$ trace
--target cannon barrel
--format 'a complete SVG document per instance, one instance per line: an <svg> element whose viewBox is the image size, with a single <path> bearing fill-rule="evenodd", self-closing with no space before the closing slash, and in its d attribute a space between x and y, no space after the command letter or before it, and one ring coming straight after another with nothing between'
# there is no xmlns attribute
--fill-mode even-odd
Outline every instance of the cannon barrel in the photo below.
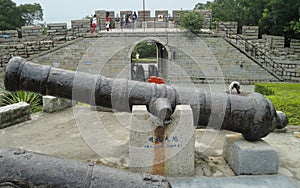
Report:
<svg viewBox="0 0 300 188"><path fill-rule="evenodd" d="M101 165L97 165L94 163L85 163L81 161L60 158L37 153L27 151L18 149L4 148L0 150L0 187L70 187L74 188L91 187L124 187L128 188L137 187L135 188L154 187L159 183L165 187L169 187L169 185L165 178L162 176L143 175L127 171L123 171L113 168Z"/></svg>
<svg viewBox="0 0 300 188"><path fill-rule="evenodd" d="M20 57L13 57L9 62L6 69L5 81L4 83L7 90L14 91L22 90L36 92L45 95L49 95L66 98L90 104L111 108L118 111L130 111L133 105L148 105L154 100L158 98L165 98L169 100L166 110L158 109L158 111L166 112L170 113L170 106L174 109L176 105L185 104L190 105L193 111L195 126L207 126L211 123L210 127L224 129L242 133L245 139L252 141L264 137L276 128L283 128L288 124L288 120L285 114L281 113L277 113L272 103L262 95L255 92L245 95L233 95L225 93L214 93L208 94L203 90L196 88L175 87L170 85L139 82L121 78L117 79L107 78L103 76L79 72L65 70L31 63ZM154 105L160 108L165 105ZM217 122L221 122L219 127Z"/></svg>

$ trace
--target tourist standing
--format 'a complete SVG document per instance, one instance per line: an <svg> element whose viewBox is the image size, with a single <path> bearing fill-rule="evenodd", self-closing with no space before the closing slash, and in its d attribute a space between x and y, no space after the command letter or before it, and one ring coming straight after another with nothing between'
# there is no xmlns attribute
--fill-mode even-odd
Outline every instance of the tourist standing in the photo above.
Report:
<svg viewBox="0 0 300 188"><path fill-rule="evenodd" d="M92 29L91 33L94 33L97 26L97 19L95 14L92 21Z"/></svg>
<svg viewBox="0 0 300 188"><path fill-rule="evenodd" d="M107 12L106 15L106 30L109 31L110 27L110 21L109 12Z"/></svg>
<svg viewBox="0 0 300 188"><path fill-rule="evenodd" d="M135 11L134 12L132 16L133 23L133 27L136 27L137 15Z"/></svg>
<svg viewBox="0 0 300 188"><path fill-rule="evenodd" d="M136 53L136 60L137 64L139 60L139 55L140 57L139 53Z"/></svg>

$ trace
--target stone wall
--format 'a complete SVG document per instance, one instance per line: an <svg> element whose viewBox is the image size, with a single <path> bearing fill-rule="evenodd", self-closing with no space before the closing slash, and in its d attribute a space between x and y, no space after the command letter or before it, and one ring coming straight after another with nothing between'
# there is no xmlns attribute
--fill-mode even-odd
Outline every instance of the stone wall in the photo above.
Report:
<svg viewBox="0 0 300 188"><path fill-rule="evenodd" d="M242 29L242 35L245 40L257 41L256 40L258 39L259 27L260 26L243 26Z"/></svg>
<svg viewBox="0 0 300 188"><path fill-rule="evenodd" d="M218 22L216 26L216 31L219 33L224 33L228 32L229 33L234 32L231 34L237 34L238 24L237 22Z"/></svg>
<svg viewBox="0 0 300 188"><path fill-rule="evenodd" d="M64 44L63 46L56 47L52 49L51 48L51 52L35 57L28 59L34 63L45 65L49 65L65 69L72 70L76 70L79 62L82 57L90 46L91 44L94 40L93 38L89 38L83 39L84 38L79 38Z"/></svg>
<svg viewBox="0 0 300 188"><path fill-rule="evenodd" d="M151 11L149 10L144 10L146 11L140 10L136 13L138 14L139 21L145 21L143 20L148 21L149 21L151 17Z"/></svg>
<svg viewBox="0 0 300 188"><path fill-rule="evenodd" d="M294 39L292 39L291 41L290 48L292 53L293 51L293 54L297 56L299 60L300 58L300 40Z"/></svg>
<svg viewBox="0 0 300 188"><path fill-rule="evenodd" d="M90 33L91 27L91 23L90 19L82 19L80 20L71 20L71 27L74 35L77 36L81 36L87 33Z"/></svg>
<svg viewBox="0 0 300 188"><path fill-rule="evenodd" d="M40 26L23 26L22 28L21 26L22 34L22 38L26 40L27 41L38 40L42 38L43 32L42 27Z"/></svg>
<svg viewBox="0 0 300 188"><path fill-rule="evenodd" d="M50 23L48 24L47 25L47 35L50 39L60 41L62 40L66 40L67 30L67 23Z"/></svg>
<svg viewBox="0 0 300 188"><path fill-rule="evenodd" d="M14 125L25 121L30 120L30 105L24 102L20 102L15 104L9 105L2 107L0 107L0 129Z"/></svg>
<svg viewBox="0 0 300 188"><path fill-rule="evenodd" d="M19 40L18 35L18 31L16 30L7 30L3 31L0 31L0 44L3 43L14 42L18 42Z"/></svg>

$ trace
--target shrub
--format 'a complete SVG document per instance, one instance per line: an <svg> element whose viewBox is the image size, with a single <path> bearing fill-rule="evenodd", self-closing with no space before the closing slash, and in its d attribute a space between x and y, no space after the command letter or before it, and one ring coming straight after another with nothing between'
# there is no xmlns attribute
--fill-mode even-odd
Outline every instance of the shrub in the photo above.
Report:
<svg viewBox="0 0 300 188"><path fill-rule="evenodd" d="M198 12L185 12L181 11L179 19L180 21L179 25L184 28L185 28L193 33L199 33L201 28L202 28L205 22L205 20L202 14Z"/></svg>

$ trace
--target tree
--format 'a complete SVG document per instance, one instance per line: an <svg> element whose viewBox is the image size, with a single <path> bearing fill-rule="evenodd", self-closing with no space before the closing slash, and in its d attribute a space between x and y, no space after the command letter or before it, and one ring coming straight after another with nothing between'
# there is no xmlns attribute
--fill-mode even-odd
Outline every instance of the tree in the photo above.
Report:
<svg viewBox="0 0 300 188"><path fill-rule="evenodd" d="M300 1L288 0L271 0L267 5L264 10L263 15L259 23L260 27L261 27L263 32L268 34L284 36L288 38L295 38L300 37L299 32L297 35L297 22L299 21L300 13ZM296 23L295 27L292 26Z"/></svg>
<svg viewBox="0 0 300 188"><path fill-rule="evenodd" d="M21 5L18 7L22 15L22 19L24 20L26 25L35 25L33 24L37 21L43 21L43 10L40 4L35 3L33 4L25 4Z"/></svg>
<svg viewBox="0 0 300 188"><path fill-rule="evenodd" d="M240 32L243 25L260 25L260 32L263 34L267 34L284 36L287 38L295 38L300 37L297 28L297 23L299 22L300 8L300 1L290 0L214 0L214 1L211 7L213 16L213 21L231 21L238 22L239 32Z"/></svg>
<svg viewBox="0 0 300 188"><path fill-rule="evenodd" d="M135 58L135 54L138 53L139 53L141 59L144 58L156 58L157 47L154 41L144 41L140 43L136 45L136 46L132 53L132 58Z"/></svg>
<svg viewBox="0 0 300 188"><path fill-rule="evenodd" d="M203 26L205 22L204 16L199 12L183 12L183 10L180 14L179 18L180 22L179 25L184 28L185 28L193 33L199 33L201 28L203 28Z"/></svg>
<svg viewBox="0 0 300 188"><path fill-rule="evenodd" d="M23 25L24 25L24 21L21 17L21 13L15 3L10 0L0 0L0 29L3 30L15 29Z"/></svg>

